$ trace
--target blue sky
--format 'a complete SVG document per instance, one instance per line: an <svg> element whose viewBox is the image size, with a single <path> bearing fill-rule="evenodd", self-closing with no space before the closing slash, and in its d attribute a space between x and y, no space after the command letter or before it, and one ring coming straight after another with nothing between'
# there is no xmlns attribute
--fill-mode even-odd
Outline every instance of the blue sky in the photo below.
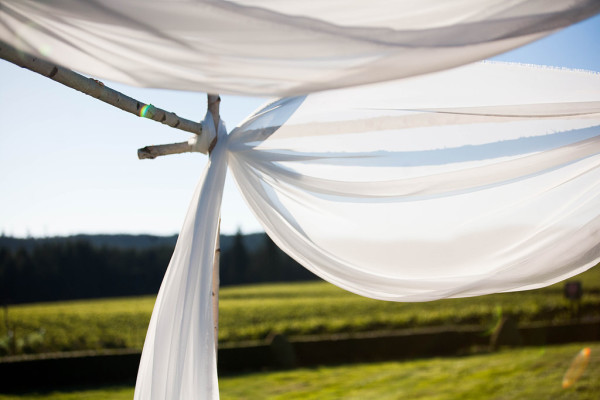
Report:
<svg viewBox="0 0 600 400"><path fill-rule="evenodd" d="M147 233L164 235L178 233L193 191L208 159L200 154L184 154L139 161L135 152L144 145L185 141L189 134L128 114L0 59L0 233L16 236L50 236L83 233ZM590 70L600 72L600 16L596 16L532 44L494 58L498 60ZM188 119L201 120L206 109L206 94L137 88L105 81L107 85L130 96L174 112ZM222 232L232 234L239 228L246 233L262 230L238 194L232 179L228 176L222 208ZM222 95L221 115L230 130L267 99Z"/></svg>

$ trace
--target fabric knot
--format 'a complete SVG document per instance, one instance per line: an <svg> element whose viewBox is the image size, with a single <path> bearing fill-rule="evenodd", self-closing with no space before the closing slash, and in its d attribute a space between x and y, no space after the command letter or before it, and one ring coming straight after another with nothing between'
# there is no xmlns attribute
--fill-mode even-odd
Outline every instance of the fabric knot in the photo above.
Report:
<svg viewBox="0 0 600 400"><path fill-rule="evenodd" d="M199 152L204 154L208 154L216 144L216 141L227 135L225 123L220 118L218 126L218 132L215 131L215 126L213 117L211 113L207 112L204 119L201 123L202 127L202 135L195 135L188 140L188 143L191 147L193 152Z"/></svg>

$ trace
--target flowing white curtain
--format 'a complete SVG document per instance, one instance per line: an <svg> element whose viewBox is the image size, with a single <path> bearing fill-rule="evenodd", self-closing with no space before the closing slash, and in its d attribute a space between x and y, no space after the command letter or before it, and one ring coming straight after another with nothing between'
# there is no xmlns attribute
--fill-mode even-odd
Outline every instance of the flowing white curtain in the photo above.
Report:
<svg viewBox="0 0 600 400"><path fill-rule="evenodd" d="M450 297L462 297L545 286L582 271L600 261L600 78L599 74L495 63L479 63L450 71L383 84L283 99L266 106L234 131L229 139L230 165L242 195L273 240L300 263L323 278L350 291L373 298L398 301L425 301Z"/></svg>
<svg viewBox="0 0 600 400"><path fill-rule="evenodd" d="M227 136L222 133L207 170L192 203L156 305L145 346L136 387L136 399L218 399L210 295L212 258L225 170L228 162L243 196L272 239L301 264L333 284L368 297L398 301L422 301L542 287L581 272L600 262L600 74L497 63L480 63L449 71L383 84L281 99L264 106Z"/></svg>
<svg viewBox="0 0 600 400"><path fill-rule="evenodd" d="M134 399L218 399L218 388L212 306L212 269L225 176L227 171L226 132L224 124L220 121L217 133L210 112L203 122L203 130L209 131L213 137L218 133L219 139L194 194L171 260L161 286L153 311L140 362Z"/></svg>
<svg viewBox="0 0 600 400"><path fill-rule="evenodd" d="M486 58L525 44L600 12L600 3L596 0L402 0L318 0L240 0L218 1L181 0L0 0L0 39L20 49L93 76L132 85L216 93L286 96L401 78L449 68Z"/></svg>

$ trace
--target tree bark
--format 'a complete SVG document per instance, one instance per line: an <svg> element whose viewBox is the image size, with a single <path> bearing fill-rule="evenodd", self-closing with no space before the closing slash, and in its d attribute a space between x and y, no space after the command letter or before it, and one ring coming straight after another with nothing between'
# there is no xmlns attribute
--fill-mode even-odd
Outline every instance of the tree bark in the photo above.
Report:
<svg viewBox="0 0 600 400"><path fill-rule="evenodd" d="M219 265L220 261L220 218L219 220L213 265L212 284L212 298L213 320L214 329L215 349L217 356L218 354L218 333L219 311L219 296L220 274L220 269ZM219 111L220 107L220 96L217 94L207 94L208 102L207 107L213 118L217 135L209 147L209 155L216 144L218 136L218 128L220 117Z"/></svg>
<svg viewBox="0 0 600 400"><path fill-rule="evenodd" d="M179 154L193 151L188 142L178 142L180 143L166 144L162 145L146 146L143 148L138 149L138 159L153 159L159 156L174 154Z"/></svg>
<svg viewBox="0 0 600 400"><path fill-rule="evenodd" d="M216 353L218 356L218 337L219 309L219 296L220 274L220 270L219 266L220 262L220 255L221 251L220 246L220 218L217 233L216 243L213 267L212 286L212 299L213 321L215 348Z"/></svg>
<svg viewBox="0 0 600 400"><path fill-rule="evenodd" d="M200 135L202 131L201 124L180 117L173 113L136 100L106 86L102 82L86 77L68 69L44 60L27 53L22 52L7 44L0 41L0 58L49 78L62 84L98 99L106 103L130 113L157 121L174 128Z"/></svg>

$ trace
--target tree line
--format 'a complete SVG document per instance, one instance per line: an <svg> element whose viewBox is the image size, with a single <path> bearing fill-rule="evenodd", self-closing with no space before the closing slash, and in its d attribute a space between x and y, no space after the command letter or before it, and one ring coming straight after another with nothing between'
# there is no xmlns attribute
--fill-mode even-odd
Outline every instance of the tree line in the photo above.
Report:
<svg viewBox="0 0 600 400"><path fill-rule="evenodd" d="M313 280L318 278L278 248L265 233L256 248L248 249L242 234L238 233L234 236L230 247L223 250L220 262L220 281L222 285L247 284L265 282L287 282Z"/></svg>
<svg viewBox="0 0 600 400"><path fill-rule="evenodd" d="M78 238L72 239L66 238L58 241L42 241L19 247L0 246L0 304L4 304L139 295L157 293L174 248L165 244L143 248L125 248L95 245L89 240ZM266 282L311 280L317 278L285 254L265 234L254 248L248 248L243 235L239 232L231 240L228 248L222 249L220 266L221 286Z"/></svg>

